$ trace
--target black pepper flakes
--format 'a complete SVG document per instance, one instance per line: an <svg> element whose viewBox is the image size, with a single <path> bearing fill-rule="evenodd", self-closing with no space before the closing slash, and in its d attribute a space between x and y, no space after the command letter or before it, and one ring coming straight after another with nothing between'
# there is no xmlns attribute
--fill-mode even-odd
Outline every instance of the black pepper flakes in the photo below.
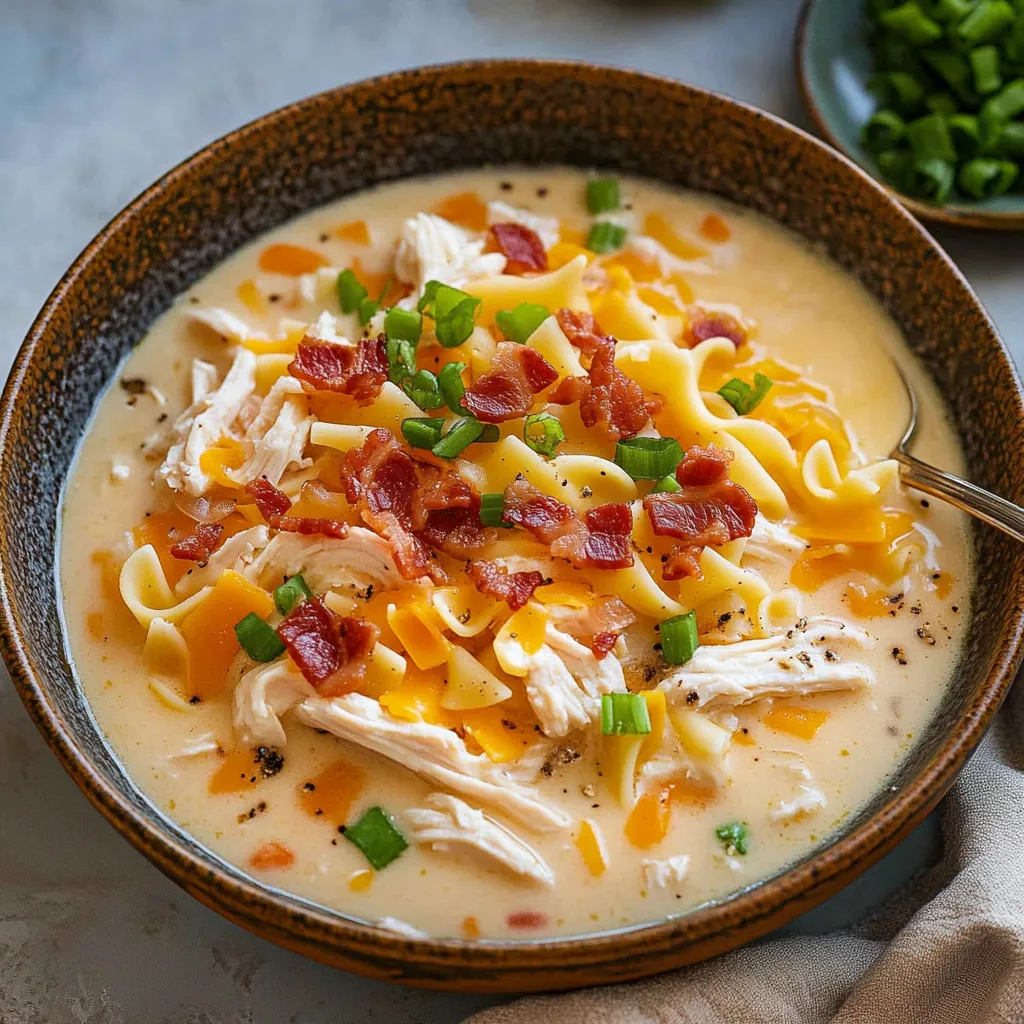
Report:
<svg viewBox="0 0 1024 1024"><path fill-rule="evenodd" d="M284 756L274 748L263 746L256 748L254 762L260 766L260 774L266 779L276 775L282 770L284 763Z"/></svg>
<svg viewBox="0 0 1024 1024"><path fill-rule="evenodd" d="M193 705L199 704L201 702L201 698L197 695L194 695L189 699L189 703Z"/></svg>
<svg viewBox="0 0 1024 1024"><path fill-rule="evenodd" d="M310 782L305 782L302 787L303 791L307 792L311 792L315 791L316 787L314 783Z"/></svg>
<svg viewBox="0 0 1024 1024"><path fill-rule="evenodd" d="M936 640L929 630L923 626L917 628L916 635L929 646L933 646L936 644Z"/></svg>
<svg viewBox="0 0 1024 1024"><path fill-rule="evenodd" d="M908 660L902 647L894 646L891 650L891 655L894 661L896 661L899 665L904 666L908 664Z"/></svg>
<svg viewBox="0 0 1024 1024"><path fill-rule="evenodd" d="M537 197L542 199L547 197L549 193L549 188L541 186L536 189L536 193Z"/></svg>
<svg viewBox="0 0 1024 1024"><path fill-rule="evenodd" d="M513 190L514 186L512 182L505 180L500 182L499 187L501 191L505 192L509 192Z"/></svg>
<svg viewBox="0 0 1024 1024"><path fill-rule="evenodd" d="M699 702L699 693L696 691L691 691L687 693L685 700L687 705L693 704Z"/></svg>

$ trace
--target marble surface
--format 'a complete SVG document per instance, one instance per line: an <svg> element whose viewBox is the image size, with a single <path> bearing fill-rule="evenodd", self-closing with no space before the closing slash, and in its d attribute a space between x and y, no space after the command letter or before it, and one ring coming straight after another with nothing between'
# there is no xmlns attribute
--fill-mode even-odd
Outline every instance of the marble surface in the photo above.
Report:
<svg viewBox="0 0 1024 1024"><path fill-rule="evenodd" d="M275 107L336 84L415 64L481 56L571 57L631 66L685 79L742 98L806 126L791 72L791 36L799 0L518 0L375 0L162 0L3 0L0 4L0 253L0 361L5 373L32 318L70 260L117 210L169 166L221 134ZM49 754L0 670L0 805L0 1023L5 1024L322 1024L452 1022L497 998L419 993L331 971L248 935L185 896L101 821ZM978 290L1018 358L1024 353L1020 276L1024 268L1024 238L942 232L939 237ZM855 886L795 925L812 933L851 919L933 854L938 834L933 820Z"/></svg>

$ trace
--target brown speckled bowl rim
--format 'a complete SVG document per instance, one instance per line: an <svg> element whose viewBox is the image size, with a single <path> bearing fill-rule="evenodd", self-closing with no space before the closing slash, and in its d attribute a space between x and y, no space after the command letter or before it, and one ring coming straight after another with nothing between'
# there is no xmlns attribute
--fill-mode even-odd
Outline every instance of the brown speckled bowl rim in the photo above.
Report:
<svg viewBox="0 0 1024 1024"><path fill-rule="evenodd" d="M987 678L939 752L919 776L869 819L785 873L722 902L697 909L683 916L598 935L527 941L468 941L452 938L411 938L334 915L251 880L228 875L215 859L196 855L155 821L140 816L93 765L68 730L40 684L24 640L19 611L11 602L7 535L0 530L0 650L29 714L70 775L103 816L170 878L203 903L251 931L307 956L373 977L436 988L488 991L529 991L626 980L694 962L763 935L835 893L902 840L935 807L982 736L1013 682L1024 628L1024 593L1017 593L1010 629L1003 635ZM23 383L52 318L98 251L165 187L222 150L313 105L333 102L347 90L381 83L411 89L448 70L464 73L529 76L534 69L570 74L584 67L617 78L624 88L645 83L691 98L709 97L734 106L751 120L762 119L820 149L826 159L840 162L878 192L894 218L901 218L935 245L917 222L855 163L777 117L740 102L661 76L568 61L481 60L405 70L318 94L272 112L216 140L172 169L121 211L82 252L52 292L21 347L0 400L0 467ZM1007 350L978 304L1016 388L1014 415L1024 421L1021 388ZM944 263L974 297L950 259L935 246Z"/></svg>
<svg viewBox="0 0 1024 1024"><path fill-rule="evenodd" d="M882 179L869 174L880 186L918 218L957 227L978 229L996 232L1024 232L1024 212L1015 213L986 211L953 203L935 205L903 194L890 186ZM845 156L849 156L849 151L832 129L831 125L820 109L811 89L805 70L808 44L807 33L811 13L820 0L803 0L794 35L794 63L798 87L806 109L820 135L835 149Z"/></svg>

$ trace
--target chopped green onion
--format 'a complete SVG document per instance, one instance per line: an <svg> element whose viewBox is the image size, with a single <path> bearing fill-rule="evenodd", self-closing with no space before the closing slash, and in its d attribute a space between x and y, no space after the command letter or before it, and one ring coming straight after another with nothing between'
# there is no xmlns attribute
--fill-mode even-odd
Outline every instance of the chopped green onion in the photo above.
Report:
<svg viewBox="0 0 1024 1024"><path fill-rule="evenodd" d="M912 167L910 181L906 191L934 203L943 203L949 196L953 187L955 172L953 165L947 161L936 158L915 160Z"/></svg>
<svg viewBox="0 0 1024 1024"><path fill-rule="evenodd" d="M603 735L645 735L651 733L651 724L647 701L641 693L619 693L603 694L601 698L601 723Z"/></svg>
<svg viewBox="0 0 1024 1024"><path fill-rule="evenodd" d="M483 431L483 424L474 418L466 416L455 421L444 435L431 449L434 455L444 459L453 459L463 452L468 446L478 440Z"/></svg>
<svg viewBox="0 0 1024 1024"><path fill-rule="evenodd" d="M595 253L607 253L621 248L625 241L627 232L625 227L609 221L600 221L593 224L590 230L586 244L586 248Z"/></svg>
<svg viewBox="0 0 1024 1024"><path fill-rule="evenodd" d="M361 325L366 325L379 308L380 300L369 299L367 290L360 282L351 269L345 269L340 272L337 279L337 291L342 311L347 314L357 312Z"/></svg>
<svg viewBox="0 0 1024 1024"><path fill-rule="evenodd" d="M930 114L909 123L907 127L907 138L917 160L935 159L951 161L956 160L956 151L951 140L946 119L939 114Z"/></svg>
<svg viewBox="0 0 1024 1024"><path fill-rule="evenodd" d="M999 51L995 46L989 45L972 50L968 55L968 59L971 66L976 90L980 95L988 95L998 91L1002 85L1002 77L1000 71Z"/></svg>
<svg viewBox="0 0 1024 1024"><path fill-rule="evenodd" d="M440 391L445 403L450 410L457 415L464 415L466 411L462 403L462 399L465 393L465 386L461 375L467 365L459 361L445 364L438 376L438 380Z"/></svg>
<svg viewBox="0 0 1024 1024"><path fill-rule="evenodd" d="M1011 161L976 158L963 165L957 179L961 190L978 199L990 198L1004 193L1012 187L1018 176L1018 166Z"/></svg>
<svg viewBox="0 0 1024 1024"><path fill-rule="evenodd" d="M960 22L973 8L977 0L938 0L933 5L930 12L931 17L938 21L945 22Z"/></svg>
<svg viewBox="0 0 1024 1024"><path fill-rule="evenodd" d="M684 664L690 660L700 645L697 631L696 612L692 610L687 613L667 619L661 623L659 631L662 654L665 664L676 665Z"/></svg>
<svg viewBox="0 0 1024 1024"><path fill-rule="evenodd" d="M587 205L590 213L594 215L618 209L621 204L619 182L617 178L604 178L602 179L592 179L587 182L586 191Z"/></svg>
<svg viewBox="0 0 1024 1024"><path fill-rule="evenodd" d="M1012 120L1024 110L1024 79L1017 79L1004 87L1001 91L987 99L982 107L980 116L982 121L999 127Z"/></svg>
<svg viewBox="0 0 1024 1024"><path fill-rule="evenodd" d="M434 374L426 370L419 370L414 374L405 378L401 382L401 386L406 395L420 408L424 410L429 410L442 407L445 403L440 391L438 381Z"/></svg>
<svg viewBox="0 0 1024 1024"><path fill-rule="evenodd" d="M559 444L565 440L564 430L559 420L553 415L543 412L528 416L525 421L523 431L524 442L534 451L547 457L553 457Z"/></svg>
<svg viewBox="0 0 1024 1024"><path fill-rule="evenodd" d="M969 159L978 154L982 147L982 135L977 116L966 114L956 114L948 118L948 129L958 156L962 159Z"/></svg>
<svg viewBox="0 0 1024 1024"><path fill-rule="evenodd" d="M377 805L368 809L355 824L345 828L344 837L358 847L375 870L382 870L403 853L408 846L408 842L383 809Z"/></svg>
<svg viewBox="0 0 1024 1024"><path fill-rule="evenodd" d="M875 75L868 81L868 88L882 106L894 108L904 114L912 114L920 110L926 95L926 89L913 75L902 71L889 71Z"/></svg>
<svg viewBox="0 0 1024 1024"><path fill-rule="evenodd" d="M874 48L875 60L878 67L883 70L904 71L920 76L926 70L919 51L905 40L890 33L881 33L875 42Z"/></svg>
<svg viewBox="0 0 1024 1024"><path fill-rule="evenodd" d="M974 99L973 78L968 62L964 56L948 49L925 50L922 55L928 64L952 89L959 98L966 102Z"/></svg>
<svg viewBox="0 0 1024 1024"><path fill-rule="evenodd" d="M924 46L936 41L942 37L942 27L926 15L917 0L910 1L890 10L884 11L878 18L879 23L887 29L904 38L915 46Z"/></svg>
<svg viewBox="0 0 1024 1024"><path fill-rule="evenodd" d="M251 612L235 625L234 629L238 642L249 657L260 662L271 662L287 650L285 645L274 629L270 626L254 612Z"/></svg>
<svg viewBox="0 0 1024 1024"><path fill-rule="evenodd" d="M497 443L500 439L500 432L499 427L495 424L484 424L482 432L478 438L476 443Z"/></svg>
<svg viewBox="0 0 1024 1024"><path fill-rule="evenodd" d="M1013 122L1004 126L999 137L997 147L1000 154L1014 159L1018 161L1024 161L1024 123Z"/></svg>
<svg viewBox="0 0 1024 1024"><path fill-rule="evenodd" d="M422 330L422 314L416 311L403 309L397 306L393 306L387 311L385 319L385 334L388 340L404 341L414 346L418 343Z"/></svg>
<svg viewBox="0 0 1024 1024"><path fill-rule="evenodd" d="M673 493L682 489L674 474L669 474L662 478L652 489L652 493Z"/></svg>
<svg viewBox="0 0 1024 1024"><path fill-rule="evenodd" d="M966 44L976 46L994 40L1012 24L1015 18L1014 8L1005 0L981 0L956 28L956 34Z"/></svg>
<svg viewBox="0 0 1024 1024"><path fill-rule="evenodd" d="M950 92L945 90L926 96L924 107L930 112L940 114L947 117L955 115L960 108L958 99Z"/></svg>
<svg viewBox="0 0 1024 1024"><path fill-rule="evenodd" d="M1024 61L1024 12L1018 14L1014 23L1008 35L1003 41L1003 46L1006 56L1013 65Z"/></svg>
<svg viewBox="0 0 1024 1024"><path fill-rule="evenodd" d="M273 597L277 609L282 615L286 615L292 608L302 600L312 599L313 595L301 575L296 575L289 578L274 590Z"/></svg>
<svg viewBox="0 0 1024 1024"><path fill-rule="evenodd" d="M862 139L867 149L876 153L891 148L903 138L906 128L905 122L901 116L892 110L883 109L876 112L864 125L862 129Z"/></svg>
<svg viewBox="0 0 1024 1024"><path fill-rule="evenodd" d="M515 309L498 311L495 316L495 322L505 337L510 341L518 343L525 343L541 324L546 319L551 315L547 308L539 304L525 302L518 305Z"/></svg>
<svg viewBox="0 0 1024 1024"><path fill-rule="evenodd" d="M403 339L393 338L387 338L385 345L386 355L389 367L389 380L393 383L399 384L414 373L416 356L413 343Z"/></svg>
<svg viewBox="0 0 1024 1024"><path fill-rule="evenodd" d="M727 401L739 415L746 415L753 411L764 399L773 385L772 380L763 374L755 372L753 386L737 378L732 378L716 392Z"/></svg>
<svg viewBox="0 0 1024 1024"><path fill-rule="evenodd" d="M727 853L731 851L741 855L746 855L748 851L747 841L748 837L748 830L746 825L740 822L732 822L718 827L715 831L716 838L722 843Z"/></svg>
<svg viewBox="0 0 1024 1024"><path fill-rule="evenodd" d="M672 438L635 437L618 441L616 447L614 461L621 468L634 480L659 480L674 472L684 455L678 441Z"/></svg>
<svg viewBox="0 0 1024 1024"><path fill-rule="evenodd" d="M485 493L481 495L480 518L485 525L492 527L512 528L514 524L503 519L504 495L500 492L494 493Z"/></svg>
<svg viewBox="0 0 1024 1024"><path fill-rule="evenodd" d="M444 347L454 347L463 343L471 336L475 327L475 317L482 300L450 286L433 279L425 284L424 292L417 306L418 311L427 315L435 321L435 334L439 343Z"/></svg>
<svg viewBox="0 0 1024 1024"><path fill-rule="evenodd" d="M431 449L437 444L441 437L441 432L444 421L440 418L406 418L401 423L401 433L410 446L423 449Z"/></svg>
<svg viewBox="0 0 1024 1024"><path fill-rule="evenodd" d="M904 191L911 173L913 158L908 150L892 149L879 154L877 158L879 168L885 180L898 190Z"/></svg>

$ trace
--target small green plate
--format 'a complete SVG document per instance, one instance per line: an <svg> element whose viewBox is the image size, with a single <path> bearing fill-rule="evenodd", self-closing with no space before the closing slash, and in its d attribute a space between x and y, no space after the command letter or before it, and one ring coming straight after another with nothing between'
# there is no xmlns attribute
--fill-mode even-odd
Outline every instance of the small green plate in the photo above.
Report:
<svg viewBox="0 0 1024 1024"><path fill-rule="evenodd" d="M860 130L875 108L875 102L865 86L872 73L871 54L864 33L863 3L858 0L805 0L795 37L795 62L799 87L810 115L823 138L855 161L887 188L874 159L861 145ZM905 196L889 189L913 213L921 219L968 227L1007 231L1024 231L1024 195L1005 195L985 200L958 200L954 203L935 205Z"/></svg>

